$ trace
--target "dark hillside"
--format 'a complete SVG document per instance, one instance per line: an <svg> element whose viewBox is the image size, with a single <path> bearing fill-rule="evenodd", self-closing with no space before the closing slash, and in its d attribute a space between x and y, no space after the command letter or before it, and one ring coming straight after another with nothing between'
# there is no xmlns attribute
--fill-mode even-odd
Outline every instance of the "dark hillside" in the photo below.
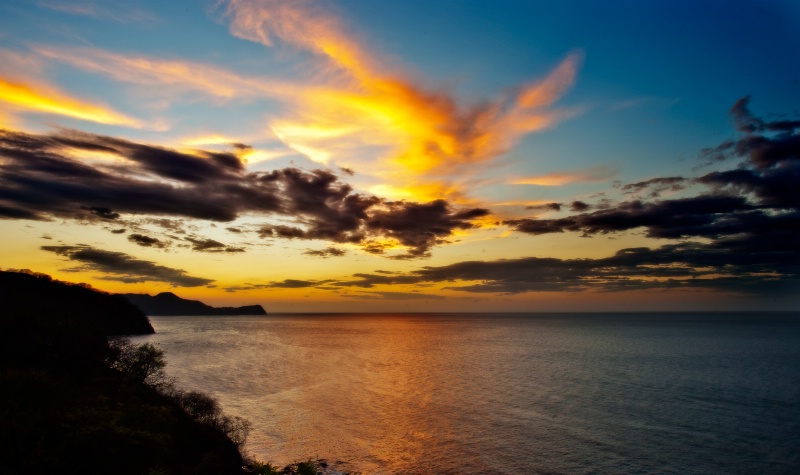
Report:
<svg viewBox="0 0 800 475"><path fill-rule="evenodd" d="M106 337L112 335L138 335L155 333L149 321L141 311L122 297L97 291L84 286L54 281L47 275L16 272L0 272L0 354L5 362L23 365L52 364L58 365L73 360L84 360L86 364L94 364L103 357L106 346Z"/></svg>
<svg viewBox="0 0 800 475"><path fill-rule="evenodd" d="M62 473L99 474L193 474L243 474L243 459L240 450L247 423L222 415L212 398L183 393L173 388L161 370L164 364L163 353L151 345L148 351L137 353L137 345L109 344L106 335L154 333L145 315L122 297L95 291L85 287L56 282L46 276L0 271L0 325L0 447L0 474L27 475ZM189 403L198 399L210 408L199 414ZM149 374L158 376L156 385L145 378ZM146 373L133 371L145 367Z"/></svg>

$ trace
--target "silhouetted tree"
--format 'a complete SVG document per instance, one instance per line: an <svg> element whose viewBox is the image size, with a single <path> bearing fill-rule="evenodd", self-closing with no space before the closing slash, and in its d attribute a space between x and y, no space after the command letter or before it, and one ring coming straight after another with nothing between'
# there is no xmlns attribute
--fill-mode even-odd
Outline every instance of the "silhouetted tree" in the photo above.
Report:
<svg viewBox="0 0 800 475"><path fill-rule="evenodd" d="M172 379L167 376L164 370L166 361L162 350L149 343L136 345L125 339L113 339L109 343L112 354L108 361L110 367L119 371L136 381L152 387L164 389L172 384Z"/></svg>

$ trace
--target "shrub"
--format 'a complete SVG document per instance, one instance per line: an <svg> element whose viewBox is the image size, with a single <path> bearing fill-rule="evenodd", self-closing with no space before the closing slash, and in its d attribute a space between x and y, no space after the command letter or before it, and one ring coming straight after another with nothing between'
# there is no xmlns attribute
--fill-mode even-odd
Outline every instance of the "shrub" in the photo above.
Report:
<svg viewBox="0 0 800 475"><path fill-rule="evenodd" d="M177 403L188 416L199 423L212 428L222 433L240 449L244 444L251 428L250 422L238 416L228 416L223 413L218 402L212 397L206 394L195 391L187 391L173 390L169 396Z"/></svg>
<svg viewBox="0 0 800 475"><path fill-rule="evenodd" d="M136 345L125 339L114 339L108 343L111 350L111 355L108 362L110 367L119 371L136 381L158 389L168 388L174 382L165 374L166 361L162 350L149 343Z"/></svg>

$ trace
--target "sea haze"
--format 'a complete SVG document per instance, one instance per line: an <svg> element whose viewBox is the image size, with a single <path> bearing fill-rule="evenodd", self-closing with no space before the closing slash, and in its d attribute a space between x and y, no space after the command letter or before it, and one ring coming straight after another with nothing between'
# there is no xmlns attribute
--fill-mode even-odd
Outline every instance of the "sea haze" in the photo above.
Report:
<svg viewBox="0 0 800 475"><path fill-rule="evenodd" d="M800 473L800 313L678 314L629 314L442 314L272 315L265 317L150 317L158 334L140 339L156 343L167 353L168 372L179 379L179 386L216 395L228 414L246 417L254 426L246 447L253 456L278 464L318 457L349 462L338 467L368 474L702 473L709 474Z"/></svg>

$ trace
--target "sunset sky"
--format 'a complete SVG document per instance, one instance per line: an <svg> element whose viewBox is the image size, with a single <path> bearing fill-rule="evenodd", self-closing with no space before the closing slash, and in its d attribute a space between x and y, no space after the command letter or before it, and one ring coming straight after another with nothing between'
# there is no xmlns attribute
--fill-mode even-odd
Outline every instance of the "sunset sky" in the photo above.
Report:
<svg viewBox="0 0 800 475"><path fill-rule="evenodd" d="M793 1L314 1L233 0L151 1L10 0L0 3L0 187L1 269L28 269L113 292L156 293L166 291L215 305L262 304L269 312L432 311L797 310L800 306L800 3Z"/></svg>

